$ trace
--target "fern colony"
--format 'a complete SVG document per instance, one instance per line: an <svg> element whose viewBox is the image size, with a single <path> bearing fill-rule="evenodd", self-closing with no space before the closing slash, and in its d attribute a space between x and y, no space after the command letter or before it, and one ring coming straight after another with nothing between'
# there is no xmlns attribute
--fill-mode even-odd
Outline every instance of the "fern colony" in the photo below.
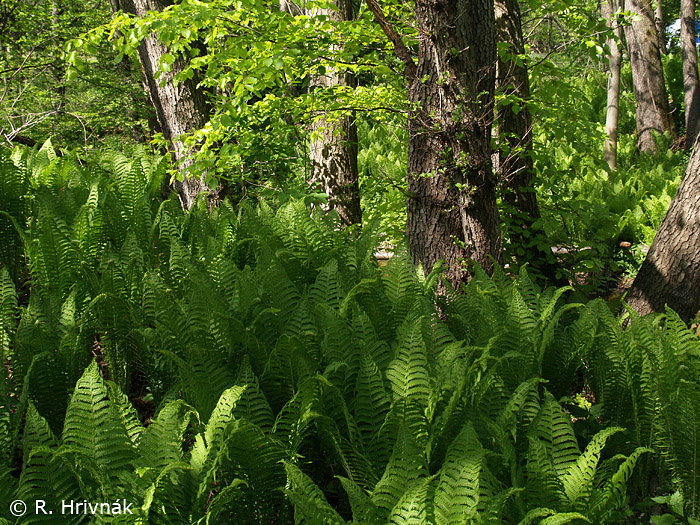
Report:
<svg viewBox="0 0 700 525"><path fill-rule="evenodd" d="M523 271L514 281L500 272L492 279L478 273L463 294L449 293L436 310L435 290L440 273L417 274L406 257L397 257L381 270L372 257L376 239L369 235L353 237L337 229L332 218L311 214L301 201L273 208L264 203L235 210L228 202L208 213L204 202L185 216L174 199L161 200L164 167L142 155L130 160L118 154L104 154L98 164L86 166L68 155L58 159L48 143L39 151L0 152L0 346L2 353L0 419L0 516L3 523L445 523L601 523L625 521L632 502L645 501L651 480L683 496L685 516L699 516L700 344L672 311L657 319L635 319L625 332L604 302L566 303L566 289L540 291ZM129 502L134 515L59 514L63 502ZM585 390L595 402L590 410L577 409L570 396ZM5 502L25 500L31 511L16 519ZM33 501L42 499L55 514L34 513Z"/></svg>

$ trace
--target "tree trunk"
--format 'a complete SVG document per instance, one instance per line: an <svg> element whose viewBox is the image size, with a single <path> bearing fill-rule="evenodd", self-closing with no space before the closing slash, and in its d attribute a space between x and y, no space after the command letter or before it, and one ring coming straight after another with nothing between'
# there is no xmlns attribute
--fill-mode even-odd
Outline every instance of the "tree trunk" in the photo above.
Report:
<svg viewBox="0 0 700 525"><path fill-rule="evenodd" d="M666 45L665 28L665 24L663 15L662 0L656 0L655 13L655 22L656 30L658 37L658 42L659 50L662 55L667 53Z"/></svg>
<svg viewBox="0 0 700 525"><path fill-rule="evenodd" d="M188 175L188 169L193 163L191 153L178 137L183 134L201 128L208 120L210 109L202 92L197 86L198 81L196 77L174 85L173 78L186 67L183 59L178 57L172 65L171 71L156 78L156 74L161 59L168 51L167 47L160 43L156 35L152 34L144 39L138 49L139 57L151 100L156 111L156 115L164 136L172 145L173 159L176 163L183 179L174 184L182 206L186 210L190 209L199 193L211 191L202 180ZM121 7L125 12L138 16L143 16L149 11L161 11L173 3L169 0L120 0Z"/></svg>
<svg viewBox="0 0 700 525"><path fill-rule="evenodd" d="M490 273L501 258L500 224L496 200L496 186L492 171L490 141L493 116L496 53L493 0L417 0L415 8L419 39L417 72L409 81L408 94L410 103L415 109L410 116L409 124L407 232L414 260L429 272L439 259L444 259L447 266L445 276L455 288L469 279L470 261L475 261Z"/></svg>
<svg viewBox="0 0 700 525"><path fill-rule="evenodd" d="M608 27L612 28L618 40L614 38L607 38L607 44L610 50L609 61L609 68L607 90L607 106L605 130L607 137L605 141L604 158L612 171L616 169L618 134L619 99L620 93L620 77L622 58L618 42L622 40L622 30L620 26L613 18L613 14L619 12L621 5L620 0L602 0L601 6L602 16L606 19Z"/></svg>
<svg viewBox="0 0 700 525"><path fill-rule="evenodd" d="M627 296L627 303L642 316L651 312L663 312L667 305L676 311L683 320L687 321L693 318L700 309L700 149L695 149L692 155L685 175L632 286Z"/></svg>
<svg viewBox="0 0 700 525"><path fill-rule="evenodd" d="M52 103L55 114L52 120L52 133L57 133L56 127L62 114L65 109L66 96L65 63L62 57L62 52L64 41L65 40L61 29L61 19L63 12L63 6L60 0L51 0L51 22L54 44L52 55L52 69L53 83L52 90L54 95L53 104Z"/></svg>
<svg viewBox="0 0 700 525"><path fill-rule="evenodd" d="M690 149L694 146L700 123L700 82L698 76L698 63L696 43L695 18L695 0L681 0L681 42L683 74L685 97L686 148Z"/></svg>
<svg viewBox="0 0 700 525"><path fill-rule="evenodd" d="M510 207L510 240L514 253L523 252L518 258L520 263L526 262L539 269L549 281L556 282L556 267L551 260L552 254L543 252L535 245L533 223L541 217L536 195L532 185L534 174L532 154L533 147L532 120L528 105L530 97L529 76L523 57L525 50L521 21L521 15L518 0L495 0L495 24L497 42L509 44L507 54L497 56L496 84L499 91L510 99L517 97L519 106L517 112L512 103L497 105L497 133L499 144L497 173L503 185L502 199Z"/></svg>
<svg viewBox="0 0 700 525"><path fill-rule="evenodd" d="M359 224L362 218L360 199L357 157L358 151L356 122L354 113L338 118L319 118L311 124L312 136L310 150L311 172L311 183L328 195L328 208L336 211L344 225ZM354 85L354 78L349 74L331 69L324 74L316 76L311 80L311 89L326 89ZM323 9L315 8L307 12L309 16L325 15L330 20L337 22L349 21L353 19L353 0L336 0L337 9L327 8ZM285 7L293 10L293 5Z"/></svg>
<svg viewBox="0 0 700 525"><path fill-rule="evenodd" d="M664 80L659 48L659 39L655 23L655 14L650 0L628 0L626 7L637 16L626 29L627 43L630 58L635 96L637 104L636 112L638 139L637 145L641 152L657 152L657 146L653 136L654 132L661 134L667 131L673 133L673 123L670 112Z"/></svg>

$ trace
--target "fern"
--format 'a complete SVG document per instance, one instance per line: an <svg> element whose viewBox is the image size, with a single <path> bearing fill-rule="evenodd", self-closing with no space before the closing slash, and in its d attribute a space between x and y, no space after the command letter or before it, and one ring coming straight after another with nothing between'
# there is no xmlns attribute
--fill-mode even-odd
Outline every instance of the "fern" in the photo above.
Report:
<svg viewBox="0 0 700 525"><path fill-rule="evenodd" d="M299 524L304 523L319 523L332 525L345 523L341 516L328 504L325 497L321 491L310 478L303 473L298 467L286 461L285 466L289 487L287 493L295 506L295 523Z"/></svg>
<svg viewBox="0 0 700 525"><path fill-rule="evenodd" d="M400 338L399 346L396 352L396 357L387 368L386 375L391 384L395 402L400 397L408 397L425 404L430 394L430 377L428 360L422 336L420 320L407 324Z"/></svg>
<svg viewBox="0 0 700 525"><path fill-rule="evenodd" d="M128 428L132 427L131 423L122 419L122 415L116 406L116 403L109 398L109 391L100 378L96 363L92 363L75 386L75 390L67 409L62 438L62 443L70 447L80 454L92 459L111 476L120 471L134 459L136 452L129 436Z"/></svg>
<svg viewBox="0 0 700 525"><path fill-rule="evenodd" d="M420 478L426 476L427 472L424 455L417 445L415 439L403 424L399 429L392 455L383 475L372 492L371 499L380 511L381 517L387 517L408 487Z"/></svg>
<svg viewBox="0 0 700 525"><path fill-rule="evenodd" d="M480 497L481 474L485 452L480 444L473 427L468 424L453 442L448 451L441 470L437 487L435 491L435 512L437 521L441 523L455 523L468 521L474 519L477 513Z"/></svg>

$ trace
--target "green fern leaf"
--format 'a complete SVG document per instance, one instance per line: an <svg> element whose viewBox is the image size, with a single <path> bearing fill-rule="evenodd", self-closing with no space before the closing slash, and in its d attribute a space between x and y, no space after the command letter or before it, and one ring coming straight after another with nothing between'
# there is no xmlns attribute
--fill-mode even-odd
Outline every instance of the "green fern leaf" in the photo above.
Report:
<svg viewBox="0 0 700 525"><path fill-rule="evenodd" d="M540 518L545 518L538 522L541 524L548 523L548 525L562 525L576 521L583 521L587 523L591 523L586 517L578 513L558 513L552 509L544 508L538 508L530 511L528 513L519 523L519 525L530 525Z"/></svg>
<svg viewBox="0 0 700 525"><path fill-rule="evenodd" d="M106 384L108 389L109 397L120 417L122 423L133 446L138 446L140 438L144 430L138 418L138 414L126 395L122 393L115 383L107 380Z"/></svg>
<svg viewBox="0 0 700 525"><path fill-rule="evenodd" d="M469 423L456 438L449 448L440 472L440 477L435 493L435 513L438 523L461 523L473 519L477 513L480 497L480 484L485 452L479 441L473 426Z"/></svg>
<svg viewBox="0 0 700 525"><path fill-rule="evenodd" d="M590 511L586 513L593 518L594 522L598 522L603 523L608 519L610 511L622 508L626 502L626 495L628 488L627 484L639 458L642 454L652 452L652 450L647 448L639 447L622 462L616 471L603 487L595 494L590 506Z"/></svg>
<svg viewBox="0 0 700 525"><path fill-rule="evenodd" d="M543 442L554 467L559 476L564 476L568 470L577 460L580 453L569 417L549 392L545 391L544 400L540 412L531 426L531 434Z"/></svg>
<svg viewBox="0 0 700 525"><path fill-rule="evenodd" d="M16 319L17 313L17 293L13 282L7 269L3 267L0 271L0 357L5 361L10 359L11 342L17 328L17 323Z"/></svg>
<svg viewBox="0 0 700 525"><path fill-rule="evenodd" d="M371 525L378 525L382 523L379 511L377 507L372 501L370 495L357 485L353 480L342 477L338 477L348 496L353 515L353 522Z"/></svg>
<svg viewBox="0 0 700 525"><path fill-rule="evenodd" d="M390 408L390 400L386 392L381 373L370 353L364 350L361 355L360 362L355 388L355 393L351 402L351 409L364 444L368 445L379 431Z"/></svg>
<svg viewBox="0 0 700 525"><path fill-rule="evenodd" d="M341 516L330 506L322 492L314 482L296 466L288 462L284 462L289 487L286 491L295 508L295 523L323 524L333 525L346 523Z"/></svg>
<svg viewBox="0 0 700 525"><path fill-rule="evenodd" d="M436 488L436 475L414 481L412 486L404 493L392 510L389 519L390 523L398 525L416 525L428 523L449 523L439 521L436 517L433 500Z"/></svg>
<svg viewBox="0 0 700 525"><path fill-rule="evenodd" d="M398 432L392 455L382 477L375 487L371 497L372 501L380 510L383 517L387 517L401 497L416 479L427 476L427 468L424 455L417 445L414 438L405 426L401 425Z"/></svg>
<svg viewBox="0 0 700 525"><path fill-rule="evenodd" d="M167 404L160 412L143 433L139 442L138 449L140 460L144 467L159 469L166 468L169 464L182 463L185 459L185 442L186 436L191 427L197 428L199 420L194 410L181 400L177 400Z"/></svg>
<svg viewBox="0 0 700 525"><path fill-rule="evenodd" d="M62 439L62 443L91 458L113 476L128 466L135 459L135 452L127 430L114 403L109 397L109 391L99 374L96 363L92 362L75 386L75 390L67 409Z"/></svg>
<svg viewBox="0 0 700 525"><path fill-rule="evenodd" d="M407 397L420 403L427 404L431 392L428 359L422 335L420 319L407 325L400 340L399 347L396 352L397 356L387 368L386 375L391 384L395 402L402 397Z"/></svg>
<svg viewBox="0 0 700 525"><path fill-rule="evenodd" d="M589 498L593 489L593 482L600 456L603 449L608 438L612 435L623 430L621 427L609 427L598 432L589 443L584 451L575 462L562 477L562 484L567 498L572 508L578 508L582 511L588 504Z"/></svg>

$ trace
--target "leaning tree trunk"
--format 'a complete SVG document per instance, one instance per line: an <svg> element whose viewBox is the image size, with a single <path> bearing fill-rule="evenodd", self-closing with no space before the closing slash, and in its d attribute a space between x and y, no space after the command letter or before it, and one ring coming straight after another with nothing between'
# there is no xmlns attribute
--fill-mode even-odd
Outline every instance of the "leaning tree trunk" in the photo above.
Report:
<svg viewBox="0 0 700 525"><path fill-rule="evenodd" d="M607 136L605 141L604 158L612 171L616 169L618 135L619 102L620 90L620 78L622 58L618 42L622 40L622 30L620 26L613 18L613 14L618 12L621 6L621 0L602 0L601 9L602 15L606 20L608 25L614 32L617 38L607 38L607 44L610 50L609 61L609 68L607 88L607 106L605 130Z"/></svg>
<svg viewBox="0 0 700 525"><path fill-rule="evenodd" d="M643 152L657 152L657 147L653 133L662 134L667 131L673 133L673 126L664 79L659 47L659 39L655 23L655 14L650 0L628 0L626 7L636 16L626 29L627 43L631 66L635 96L637 104L636 113L639 150Z"/></svg>
<svg viewBox="0 0 700 525"><path fill-rule="evenodd" d="M667 305L676 311L683 320L687 321L693 318L700 309L700 149L695 149L692 155L685 175L632 286L627 296L627 303L642 316L651 312L663 312Z"/></svg>
<svg viewBox="0 0 700 525"><path fill-rule="evenodd" d="M182 206L186 210L191 208L197 196L201 193L211 191L202 180L191 176L187 173L193 162L192 154L179 138L183 134L203 127L209 117L210 108L202 91L197 87L198 78L191 78L180 83L176 86L173 81L174 77L186 67L183 58L177 58L172 65L172 69L156 79L156 74L161 59L168 51L167 47L160 43L156 35L152 34L145 38L137 49L151 100L164 136L171 143L173 157L183 178L182 182L178 181L174 184ZM127 13L138 16L144 16L149 11L160 11L173 4L171 0L120 0L120 6Z"/></svg>
<svg viewBox="0 0 700 525"><path fill-rule="evenodd" d="M358 151L357 126L354 113L342 117L324 116L314 121L311 126L312 139L310 149L311 173L311 184L317 186L328 195L328 208L336 211L344 225L359 224L362 218L360 199L357 157ZM354 86L353 75L330 68L324 75L318 75L311 79L311 89L328 89ZM325 15L331 20L337 22L349 21L353 19L353 0L336 0L337 8L314 8L307 13L311 16Z"/></svg>
<svg viewBox="0 0 700 525"><path fill-rule="evenodd" d="M522 252L519 262L527 262L537 268L552 282L560 282L556 277L556 267L550 259L553 255L542 250L534 243L533 224L541 217L535 191L532 185L534 174L532 154L533 148L532 121L528 105L530 97L529 77L524 59L525 49L521 21L521 15L518 0L495 0L495 21L497 42L508 44L508 53L498 56L496 71L496 86L507 99L517 98L520 110L515 110L512 103L497 105L497 135L499 140L498 165L497 173L503 185L503 199L508 205L511 225L510 240L515 253Z"/></svg>
<svg viewBox="0 0 700 525"><path fill-rule="evenodd" d="M493 116L496 53L493 0L471 0L461 1L417 0L415 8L419 38L417 71L408 88L409 101L414 109L410 116L409 125L407 232L414 260L429 272L440 259L445 259L447 269L444 276L456 287L469 279L470 261L474 261L490 273L501 258L500 224L496 200L496 186L492 171L490 141Z"/></svg>
<svg viewBox="0 0 700 525"><path fill-rule="evenodd" d="M694 146L700 125L700 82L698 76L698 63L695 32L695 0L681 0L681 41L683 74L685 97L686 148L690 149Z"/></svg>

